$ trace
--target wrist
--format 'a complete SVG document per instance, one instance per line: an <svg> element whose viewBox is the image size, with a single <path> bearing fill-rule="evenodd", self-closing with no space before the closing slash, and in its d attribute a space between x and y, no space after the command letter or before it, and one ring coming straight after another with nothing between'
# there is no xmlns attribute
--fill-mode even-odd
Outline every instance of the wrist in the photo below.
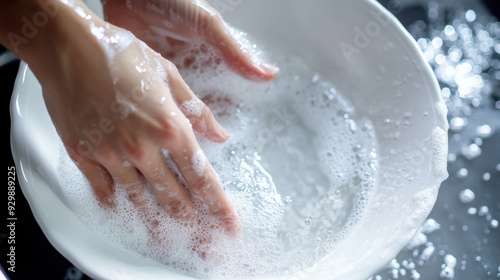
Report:
<svg viewBox="0 0 500 280"><path fill-rule="evenodd" d="M2 44L22 58L29 55L29 53L42 47L44 43L47 44L54 40L57 36L57 28L63 12L64 5L57 0L21 0L19 1L10 1L0 13L0 38Z"/></svg>
<svg viewBox="0 0 500 280"><path fill-rule="evenodd" d="M75 48L81 49L86 45L95 43L95 39L92 35L89 28L89 21L102 21L83 4L79 0L73 1L47 0L18 0L7 3L0 13L0 43L13 52L21 59L27 62L39 80L44 80L46 75L58 76L64 69L60 69L68 55L74 54Z"/></svg>

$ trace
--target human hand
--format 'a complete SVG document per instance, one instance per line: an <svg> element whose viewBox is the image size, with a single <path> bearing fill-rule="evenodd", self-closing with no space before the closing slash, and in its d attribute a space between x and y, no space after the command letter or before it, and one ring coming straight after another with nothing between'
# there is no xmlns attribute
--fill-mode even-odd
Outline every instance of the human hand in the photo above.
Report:
<svg viewBox="0 0 500 280"><path fill-rule="evenodd" d="M213 141L224 142L228 137L227 132L218 124L210 110L198 99L181 78L175 66L135 37L129 32L100 20L89 10L82 8L80 18L74 19L71 10L63 18L62 25L58 27L64 42L58 46L50 64L40 65L32 63L42 85L44 99L51 118L70 156L89 181L101 204L112 206L114 188L126 188L129 198L138 208L147 204L144 181L150 186L159 203L172 217L197 223L196 211L193 202L193 196L199 196L229 235L236 236L241 232L239 220L222 187L220 180L201 150L194 136L193 128ZM167 151L187 186L182 185L176 175L166 163L163 156ZM176 104L190 104L191 110L182 110Z"/></svg>
<svg viewBox="0 0 500 280"><path fill-rule="evenodd" d="M233 71L250 80L259 81L269 81L275 78L280 70L276 67L252 55L250 51L232 36L231 29L223 20L221 16L216 10L203 0L103 0L105 19L116 25L129 30L155 50L165 57L173 57L178 49L183 47L189 39L201 39L219 50L225 61Z"/></svg>

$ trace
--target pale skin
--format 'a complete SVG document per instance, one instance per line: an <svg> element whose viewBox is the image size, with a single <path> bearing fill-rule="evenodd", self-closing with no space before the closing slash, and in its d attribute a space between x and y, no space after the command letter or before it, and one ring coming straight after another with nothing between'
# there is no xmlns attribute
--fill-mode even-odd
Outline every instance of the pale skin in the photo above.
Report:
<svg viewBox="0 0 500 280"><path fill-rule="evenodd" d="M0 42L28 64L42 86L44 99L51 118L71 158L86 177L103 207L113 207L113 193L116 186L126 187L131 201L138 207L147 204L144 180L150 186L162 208L174 218L189 221L197 219L192 195L199 196L229 235L238 236L243 229L215 171L207 161L202 171L194 169L192 159L200 148L192 130L196 130L212 141L224 143L230 135L217 121L207 106L203 104L185 83L174 64L167 60L190 39L200 39L217 48L230 68L245 78L262 82L274 80L279 70L274 66L254 58L234 40L220 15L204 1L176 0L148 0L140 1L110 0L103 3L106 21L98 17L80 1L36 0L19 0L3 2L0 11ZM111 33L125 34L121 28L129 30L135 35L126 49L118 51L111 60L105 49L106 40L99 40L91 28L101 28ZM201 114L190 114L181 110L178 105L193 100L201 106ZM166 149L185 182L185 187L165 162L162 155ZM26 26L27 22L32 23L37 31L29 33Z"/></svg>

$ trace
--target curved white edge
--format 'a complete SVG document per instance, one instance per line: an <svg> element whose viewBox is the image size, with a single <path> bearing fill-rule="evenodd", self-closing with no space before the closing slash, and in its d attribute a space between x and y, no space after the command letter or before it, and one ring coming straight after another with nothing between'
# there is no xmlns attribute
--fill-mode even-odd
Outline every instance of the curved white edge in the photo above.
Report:
<svg viewBox="0 0 500 280"><path fill-rule="evenodd" d="M429 64L425 59L422 51L418 44L412 36L395 16L379 3L375 0L363 0L373 8L380 11L387 17L391 19L389 27L403 33L405 41L409 48L407 50L412 52L413 58L423 69L422 73L430 83L431 91L427 93L435 102L437 108L435 117L436 126L446 133L440 135L439 141L445 146L445 153L438 155L444 157L445 167L446 169L446 157L448 153L448 132L449 126L447 118L447 109L441 94L441 90L438 82L433 70ZM429 174L427 181L429 185L423 187L423 192L428 191L433 193L428 196L434 199L431 201L427 201L427 205L434 205L437 199L438 192L442 182L448 178L448 174L445 169L445 175L438 178L433 174ZM379 256L381 261L388 264L408 243L418 230L416 227L410 234L400 237L399 244L391 247L388 254ZM351 279L363 279L378 272L382 268L379 266L373 266L369 274L365 275L358 275ZM432 206L420 213L421 216L419 224L423 224L433 208ZM307 279L305 276L299 279Z"/></svg>
<svg viewBox="0 0 500 280"><path fill-rule="evenodd" d="M446 170L446 158L448 151L448 138L447 134L449 127L447 119L447 111L446 106L440 92L440 88L436 77L432 68L426 60L418 44L397 18L378 2L374 0L362 0L374 10L381 12L386 17L390 19L388 27L394 32L403 34L408 53L419 67L423 68L422 74L425 80L430 82L428 94L435 104L435 128L438 128L445 133L441 133L435 141L440 142L443 149L439 154L432 156L443 157L440 160L444 161L444 167ZM315 266L327 267L331 257L331 255L325 257L312 266L294 274L279 279L312 279L311 274L316 279L364 279L378 272L382 267L380 263L388 264L408 243L418 230L418 226L406 235L394 238L390 248L386 249L383 254L378 255L378 262L366 262L362 271L350 270L349 276L341 273L333 276L315 273ZM449 176L445 169L440 176L430 173L426 180L427 184L419 189L414 189L413 198L417 200L420 197L425 197L425 201L419 203L423 206L415 214L416 223L422 225L430 213L437 199L438 192L442 182Z"/></svg>
<svg viewBox="0 0 500 280"><path fill-rule="evenodd" d="M427 93L435 102L436 109L435 114L436 126L446 133L440 135L441 139L435 139L441 142L445 151L441 156L444 156L444 168L447 169L448 139L448 134L449 126L447 118L447 108L441 94L441 90L433 69L425 59L424 55L420 47L414 38L396 17L378 2L375 0L364 0L374 8L384 13L384 15L391 19L391 26L403 34L409 47L408 50L413 52L413 57L416 61L424 70L422 73L430 83L431 91ZM438 178L433 174L429 174L428 179L429 185L425 186L423 192L428 191L433 193L427 196L434 199L426 202L434 206L437 199L439 189L443 181L448 178L448 172L444 170L446 174ZM392 252L385 256L380 256L381 260L383 259L385 263L389 263L408 243L419 229L415 228L410 234L401 237L398 246L391 247ZM419 224L423 224L434 207L430 207L422 212ZM382 267L372 267L370 275L377 273ZM360 279L365 276L360 275Z"/></svg>

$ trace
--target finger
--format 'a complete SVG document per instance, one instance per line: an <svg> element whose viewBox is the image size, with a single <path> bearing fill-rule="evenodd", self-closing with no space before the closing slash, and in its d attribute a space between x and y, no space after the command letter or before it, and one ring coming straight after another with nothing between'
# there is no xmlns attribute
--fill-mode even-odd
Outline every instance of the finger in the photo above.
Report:
<svg viewBox="0 0 500 280"><path fill-rule="evenodd" d="M124 188L126 192L128 200L134 204L137 208L142 208L146 205L148 201L147 196L145 192L144 184L139 173L135 167L129 162L125 160L116 158L115 159L106 161L105 165L111 176L116 187Z"/></svg>
<svg viewBox="0 0 500 280"><path fill-rule="evenodd" d="M139 160L132 162L139 170L143 175L156 196L161 207L174 218L185 220L191 220L195 215L195 208L191 198L186 190L168 167L158 151L157 153L151 153L150 161L146 162Z"/></svg>
<svg viewBox="0 0 500 280"><path fill-rule="evenodd" d="M146 186L142 176L136 168L132 164L132 163L120 157L107 154L109 155L105 158L100 158L106 165L115 184L115 188L123 188L126 193L128 199L137 209L142 221L148 232L151 241L159 245L161 244L160 236L161 232L157 230L160 223L157 216L156 204L149 203L150 200L146 192L145 186Z"/></svg>
<svg viewBox="0 0 500 280"><path fill-rule="evenodd" d="M206 37L206 40L212 45L219 50L231 69L243 77L250 80L265 82L275 79L279 72L279 68L271 64L264 61L251 53L250 46L246 46L237 40L232 34L230 27L220 18L219 20L215 20L212 26L212 32L210 32L210 37Z"/></svg>
<svg viewBox="0 0 500 280"><path fill-rule="evenodd" d="M75 153L69 153L70 156L80 170L88 180L98 201L103 204L107 206L114 206L113 193L113 181L108 171L100 164L94 160L87 157L82 156Z"/></svg>
<svg viewBox="0 0 500 280"><path fill-rule="evenodd" d="M187 151L185 152L177 152L171 153L172 158L179 169L188 186L193 193L201 198L208 207L210 213L216 217L226 232L230 235L236 238L241 234L241 227L239 219L235 212L233 207L228 198L217 175L205 156L203 152L195 141L187 141L184 143L192 143L191 145L187 144L178 151Z"/></svg>
<svg viewBox="0 0 500 280"><path fill-rule="evenodd" d="M184 81L175 67L170 62L166 61L164 62L168 64L166 69L170 78L169 81L169 87L174 97L179 105L179 108L190 121L193 129L212 141L219 142L225 142L229 137L229 133L219 124L211 111L206 104L198 98Z"/></svg>

